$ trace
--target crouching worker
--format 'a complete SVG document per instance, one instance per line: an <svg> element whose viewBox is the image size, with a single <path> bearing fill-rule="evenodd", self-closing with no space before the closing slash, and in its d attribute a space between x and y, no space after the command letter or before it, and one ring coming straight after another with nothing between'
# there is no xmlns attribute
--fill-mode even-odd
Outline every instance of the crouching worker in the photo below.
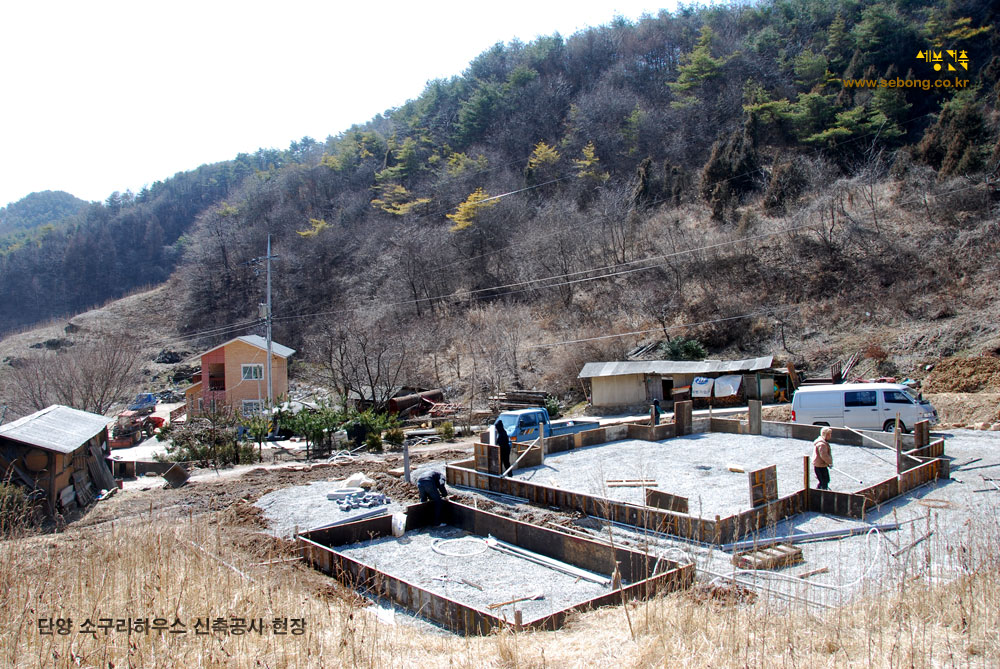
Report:
<svg viewBox="0 0 1000 669"><path fill-rule="evenodd" d="M448 494L443 477L439 471L431 470L418 477L417 484L420 495L420 503L430 500L434 501L435 514L434 521L436 524L443 525L442 518L443 500Z"/></svg>

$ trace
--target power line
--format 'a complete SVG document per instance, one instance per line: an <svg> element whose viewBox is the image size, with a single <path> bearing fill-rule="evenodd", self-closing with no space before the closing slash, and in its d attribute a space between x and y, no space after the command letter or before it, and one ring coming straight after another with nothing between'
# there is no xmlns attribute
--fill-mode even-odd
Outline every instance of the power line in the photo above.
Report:
<svg viewBox="0 0 1000 669"><path fill-rule="evenodd" d="M613 334L556 342L526 346L525 349L547 348L557 346L573 344L647 334L667 330L683 329L754 317L764 315L770 315L776 313L796 309L795 305L788 305L781 307L774 307L738 315L703 321L674 325L664 328L660 327L637 331Z"/></svg>

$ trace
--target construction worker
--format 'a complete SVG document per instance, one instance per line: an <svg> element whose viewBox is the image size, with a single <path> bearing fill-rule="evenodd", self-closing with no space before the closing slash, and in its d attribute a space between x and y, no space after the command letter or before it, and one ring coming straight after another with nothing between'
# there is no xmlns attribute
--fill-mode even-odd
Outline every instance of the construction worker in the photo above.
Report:
<svg viewBox="0 0 1000 669"><path fill-rule="evenodd" d="M661 411L659 399L654 399L651 409L651 424L655 426L660 424Z"/></svg>
<svg viewBox="0 0 1000 669"><path fill-rule="evenodd" d="M421 503L431 500L435 502L435 524L444 525L441 521L443 504L443 498L448 496L448 492L444 484L444 479L440 472L436 470L429 470L417 477L417 484L420 496Z"/></svg>
<svg viewBox="0 0 1000 669"><path fill-rule="evenodd" d="M813 457L814 471L819 482L818 489L823 490L828 490L830 478L829 468L833 466L833 460L829 440L832 435L832 428L828 427L823 427L820 431L820 435L814 442L814 452Z"/></svg>
<svg viewBox="0 0 1000 669"><path fill-rule="evenodd" d="M510 465L509 459L511 447L509 436L502 421L499 417L494 424L495 435L496 434L495 442L500 451L501 475L509 469Z"/></svg>

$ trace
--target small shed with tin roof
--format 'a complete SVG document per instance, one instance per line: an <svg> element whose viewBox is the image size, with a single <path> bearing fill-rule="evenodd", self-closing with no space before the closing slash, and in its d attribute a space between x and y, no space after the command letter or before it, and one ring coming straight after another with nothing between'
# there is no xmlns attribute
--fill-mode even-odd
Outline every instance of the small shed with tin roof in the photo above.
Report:
<svg viewBox="0 0 1000 669"><path fill-rule="evenodd" d="M722 376L739 375L743 377L744 394L746 398L770 401L773 395L773 374L771 369L773 355L742 360L671 361L667 360L592 362L585 364L578 377L582 381L589 381L591 389L591 405L595 407L634 407L651 403L654 399L672 403L676 391L689 387L696 377L716 378Z"/></svg>
<svg viewBox="0 0 1000 669"><path fill-rule="evenodd" d="M97 491L111 488L115 483L104 459L107 440L108 417L60 405L52 406L4 425L0 425L0 466L5 474L5 479L23 486L35 497L44 496L50 513L54 513L57 507L67 508L72 505L85 506L93 500Z"/></svg>

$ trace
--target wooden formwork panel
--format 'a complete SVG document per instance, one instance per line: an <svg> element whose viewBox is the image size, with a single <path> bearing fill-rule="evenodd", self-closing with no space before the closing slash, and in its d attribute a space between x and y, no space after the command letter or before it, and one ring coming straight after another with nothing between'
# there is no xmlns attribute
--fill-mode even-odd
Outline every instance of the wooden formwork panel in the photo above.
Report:
<svg viewBox="0 0 1000 669"><path fill-rule="evenodd" d="M445 597L428 591L413 584L357 562L330 548L300 537L299 541L308 562L351 588L386 597L399 604L456 632L464 634L487 634L494 629L504 626L505 622L496 616L477 610Z"/></svg>
<svg viewBox="0 0 1000 669"><path fill-rule="evenodd" d="M525 624L532 629L557 629L565 622L568 611L593 608L690 586L694 579L694 566L661 560L650 555L515 521L448 501L448 515L455 526L482 536L493 536L526 549L586 569L611 576L616 567L624 580L634 582L627 586ZM324 531L322 535L307 532L296 538L307 562L351 587L385 597L456 632L464 634L485 634L499 627L511 625L506 620L430 591L352 559L330 547L347 543L359 532L339 526ZM431 502L407 507L407 530L431 523ZM386 536L392 531L368 519L354 524L371 529L369 535Z"/></svg>
<svg viewBox="0 0 1000 669"><path fill-rule="evenodd" d="M570 434L566 435L558 435L560 436L546 438L546 453L554 453L567 451L574 449L574 440L575 434Z"/></svg>
<svg viewBox="0 0 1000 669"><path fill-rule="evenodd" d="M900 495L899 486L899 482L897 477L893 477L858 491L856 494L864 497L869 500L872 504L879 504Z"/></svg>
<svg viewBox="0 0 1000 669"><path fill-rule="evenodd" d="M800 490L788 496L781 498L762 506L725 518L719 519L717 523L717 537L713 540L717 543L728 543L736 541L745 536L774 525L780 521L805 511L805 490Z"/></svg>
<svg viewBox="0 0 1000 669"><path fill-rule="evenodd" d="M674 495L650 488L645 490L645 499L647 506L654 507L665 510L686 514L689 512L689 502L688 498Z"/></svg>
<svg viewBox="0 0 1000 669"><path fill-rule="evenodd" d="M741 421L737 419L710 418L710 432L716 433L739 434L741 433Z"/></svg>
<svg viewBox="0 0 1000 669"><path fill-rule="evenodd" d="M629 426L626 424L619 424L615 425L610 425L602 428L605 433L606 441L615 441L629 438L628 437L628 430Z"/></svg>
<svg viewBox="0 0 1000 669"><path fill-rule="evenodd" d="M899 477L899 494L902 494L929 482L936 480L941 477L942 467L942 460L938 459L932 459L902 473Z"/></svg>
<svg viewBox="0 0 1000 669"><path fill-rule="evenodd" d="M654 442L669 439L675 437L675 425L672 423L666 423L654 426L638 424L626 424L626 434L627 438Z"/></svg>
<svg viewBox="0 0 1000 669"><path fill-rule="evenodd" d="M939 439L921 448L917 448L906 452L906 455L919 458L939 458L944 456L945 450L945 440Z"/></svg>
<svg viewBox="0 0 1000 669"><path fill-rule="evenodd" d="M809 489L809 507L811 511L850 518L864 518L865 509L872 505L870 501L861 495L827 490Z"/></svg>
<svg viewBox="0 0 1000 669"><path fill-rule="evenodd" d="M595 445L602 444L612 440L608 438L607 428L598 428L596 429L583 431L575 434L575 446L579 448Z"/></svg>
<svg viewBox="0 0 1000 669"><path fill-rule="evenodd" d="M751 507L757 507L778 500L777 473L776 465L772 465L748 473Z"/></svg>

